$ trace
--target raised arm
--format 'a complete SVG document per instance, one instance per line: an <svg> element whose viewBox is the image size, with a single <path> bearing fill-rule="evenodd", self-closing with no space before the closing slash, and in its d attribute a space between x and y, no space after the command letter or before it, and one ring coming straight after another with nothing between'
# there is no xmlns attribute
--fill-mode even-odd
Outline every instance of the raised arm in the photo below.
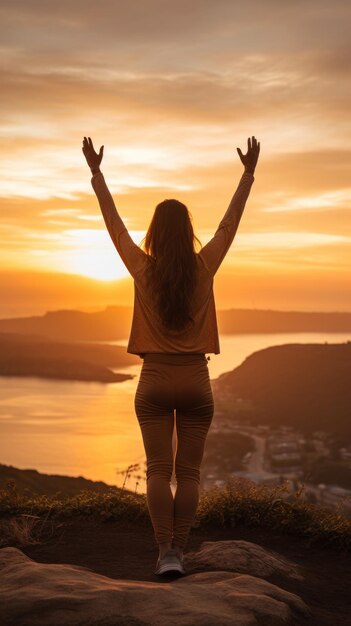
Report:
<svg viewBox="0 0 351 626"><path fill-rule="evenodd" d="M253 181L255 180L254 173L257 162L260 149L260 143L256 141L255 137L252 137L252 147L250 143L250 137L248 140L248 151L246 155L242 154L241 150L237 148L240 158L244 165L245 169L240 180L237 188L223 217L212 239L200 250L199 254L203 259L211 274L214 276L226 255L233 241L238 228Z"/></svg>
<svg viewBox="0 0 351 626"><path fill-rule="evenodd" d="M146 258L146 254L133 241L122 219L117 210L112 196L108 188L103 175L100 169L100 165L103 155L103 145L100 149L99 155L95 151L91 139L84 137L83 145L82 149L92 173L91 183L97 197L106 226L115 247L128 270L133 277L143 268Z"/></svg>

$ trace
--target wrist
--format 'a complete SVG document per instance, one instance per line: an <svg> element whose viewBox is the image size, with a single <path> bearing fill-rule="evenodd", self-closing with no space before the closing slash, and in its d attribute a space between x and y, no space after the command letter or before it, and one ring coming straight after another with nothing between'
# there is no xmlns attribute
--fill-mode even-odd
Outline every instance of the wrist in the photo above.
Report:
<svg viewBox="0 0 351 626"><path fill-rule="evenodd" d="M90 168L91 172L93 175L97 173L100 173L101 171L99 166L95 166Z"/></svg>
<svg viewBox="0 0 351 626"><path fill-rule="evenodd" d="M249 173L253 175L254 175L254 173L255 169L253 168L247 167L246 166L244 171Z"/></svg>

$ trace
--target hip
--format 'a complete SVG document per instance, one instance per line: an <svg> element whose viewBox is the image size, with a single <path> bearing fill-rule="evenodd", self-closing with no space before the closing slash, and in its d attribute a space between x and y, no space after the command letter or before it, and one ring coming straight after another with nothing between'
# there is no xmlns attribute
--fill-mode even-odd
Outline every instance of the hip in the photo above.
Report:
<svg viewBox="0 0 351 626"><path fill-rule="evenodd" d="M147 353L142 366L136 391L135 404L139 412L152 411L157 407L170 407L181 410L190 410L194 407L200 407L202 411L212 411L214 403L207 360L205 354L179 355L160 353Z"/></svg>
<svg viewBox="0 0 351 626"><path fill-rule="evenodd" d="M183 352L175 353L155 353L149 352L143 354L142 358L143 360L143 364L151 363L168 364L177 366L178 365L203 364L207 365L211 357L206 357L205 353L187 353Z"/></svg>

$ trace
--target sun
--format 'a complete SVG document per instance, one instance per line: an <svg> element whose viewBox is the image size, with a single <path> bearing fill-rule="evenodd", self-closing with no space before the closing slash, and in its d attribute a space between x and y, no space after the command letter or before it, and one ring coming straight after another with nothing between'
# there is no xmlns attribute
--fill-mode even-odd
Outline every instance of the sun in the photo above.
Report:
<svg viewBox="0 0 351 626"><path fill-rule="evenodd" d="M124 278L130 274L125 267L121 267L119 261L115 258L113 263L107 264L104 260L99 257L88 261L80 259L75 261L71 270L76 274L102 281L112 281Z"/></svg>
<svg viewBox="0 0 351 626"><path fill-rule="evenodd" d="M108 233L103 230L76 230L70 232L70 249L65 252L64 259L61 255L61 270L63 266L67 272L77 274L102 281L111 281L120 279L130 275L128 270L114 246L110 238Z"/></svg>

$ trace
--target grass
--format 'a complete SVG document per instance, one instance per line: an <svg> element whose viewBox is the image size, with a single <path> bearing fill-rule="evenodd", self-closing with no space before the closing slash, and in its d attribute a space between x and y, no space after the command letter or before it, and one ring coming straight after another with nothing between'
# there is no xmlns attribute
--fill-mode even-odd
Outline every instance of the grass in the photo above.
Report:
<svg viewBox="0 0 351 626"><path fill-rule="evenodd" d="M214 528L244 526L270 529L283 534L298 536L305 539L310 543L317 543L348 551L351 543L351 522L338 511L332 512L310 503L305 502L303 484L297 493L290 494L287 482L278 486L258 485L244 478L229 478L222 487L215 486L200 493L199 503L193 527L203 530ZM15 480L10 480L0 491L0 546L13 545L23 546L32 543L40 543L44 538L53 534L62 520L79 516L94 516L102 521L117 520L142 524L150 522L145 494L137 494L125 489L125 480L122 489L99 493L89 490L83 490L74 496L64 498L60 495L30 496L17 494Z"/></svg>

